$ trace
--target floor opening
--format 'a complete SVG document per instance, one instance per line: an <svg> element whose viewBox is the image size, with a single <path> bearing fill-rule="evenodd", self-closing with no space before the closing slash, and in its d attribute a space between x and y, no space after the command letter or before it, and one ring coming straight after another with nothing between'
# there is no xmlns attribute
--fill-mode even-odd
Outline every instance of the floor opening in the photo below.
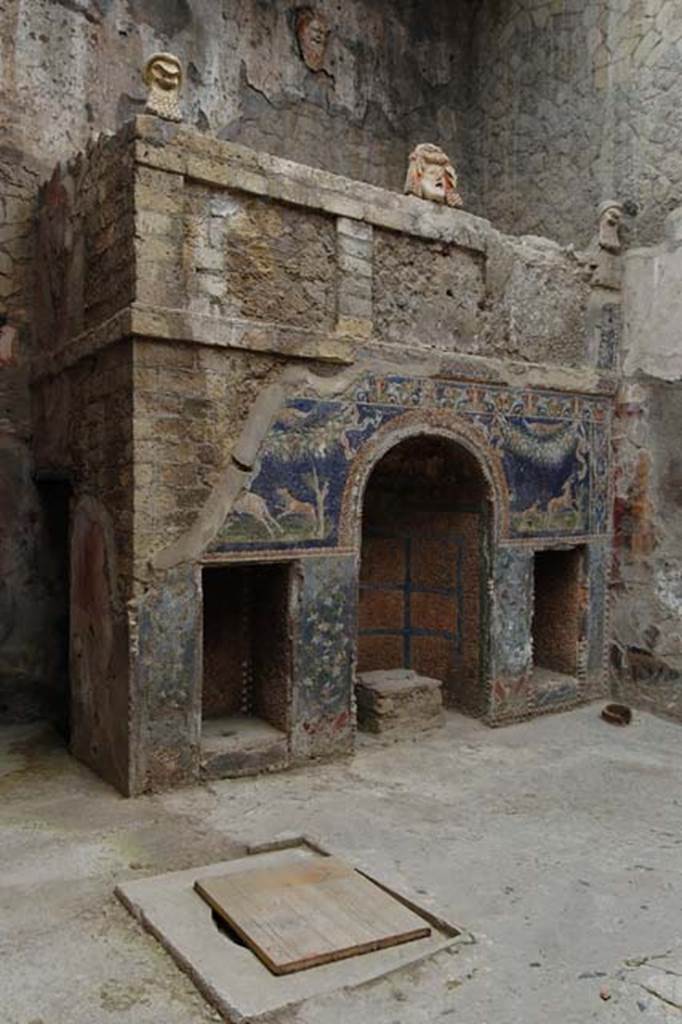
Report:
<svg viewBox="0 0 682 1024"><path fill-rule="evenodd" d="M242 857L151 877L127 880L117 887L116 894L137 921L144 924L227 1020L276 1020L295 1003L367 984L445 952L455 953L457 945L470 941L467 931L445 920L433 905L421 906L414 891L396 892L389 880L375 876L367 858L359 868L300 836L273 836L263 840Z"/></svg>
<svg viewBox="0 0 682 1024"><path fill-rule="evenodd" d="M203 681L202 704L202 751L216 752L267 746L282 739L289 727L290 662L289 602L290 567L287 563L271 565L207 568L203 572Z"/></svg>
<svg viewBox="0 0 682 1024"><path fill-rule="evenodd" d="M475 457L459 445L438 437L420 436L400 442L377 463L368 482L364 503L359 605L358 672L403 668L442 681L445 702L476 713L484 702L482 680L486 638L485 592L487 540L490 512L488 484Z"/></svg>
<svg viewBox="0 0 682 1024"><path fill-rule="evenodd" d="M247 948L247 944L233 927L229 924L227 920L216 911L212 909L211 916L213 923L219 932L229 941L244 948Z"/></svg>

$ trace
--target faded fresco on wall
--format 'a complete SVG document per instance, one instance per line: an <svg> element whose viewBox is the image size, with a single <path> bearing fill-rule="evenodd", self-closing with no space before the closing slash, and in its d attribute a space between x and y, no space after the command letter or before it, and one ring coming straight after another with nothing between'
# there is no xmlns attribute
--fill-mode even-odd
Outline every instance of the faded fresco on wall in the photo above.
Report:
<svg viewBox="0 0 682 1024"><path fill-rule="evenodd" d="M573 537L605 533L608 528L608 463L610 411L608 402L600 398L418 378L366 376L343 399L292 398L276 419L264 442L249 488L238 498L211 548L215 551L293 547L320 548L337 546L343 495L352 462L378 430L409 411L451 413L454 425L463 421L476 428L484 444L497 453L503 466L509 507L509 536L514 537Z"/></svg>

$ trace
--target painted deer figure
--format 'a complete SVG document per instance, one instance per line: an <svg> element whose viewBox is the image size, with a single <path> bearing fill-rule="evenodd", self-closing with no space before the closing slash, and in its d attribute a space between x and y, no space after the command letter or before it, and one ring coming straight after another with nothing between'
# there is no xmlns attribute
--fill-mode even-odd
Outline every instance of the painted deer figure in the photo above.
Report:
<svg viewBox="0 0 682 1024"><path fill-rule="evenodd" d="M565 481L560 495L549 500L547 504L547 511L548 515L552 515L556 513L560 513L571 510L574 505L574 499L572 493L572 482L570 478Z"/></svg>
<svg viewBox="0 0 682 1024"><path fill-rule="evenodd" d="M277 497L281 506L283 506L282 516L296 516L304 518L316 524L317 520L317 512L313 503L299 500L288 490L280 487L276 489Z"/></svg>
<svg viewBox="0 0 682 1024"><path fill-rule="evenodd" d="M541 514L540 503L536 501L521 513L520 522L525 529L532 530L535 525L536 517Z"/></svg>
<svg viewBox="0 0 682 1024"><path fill-rule="evenodd" d="M266 530L270 536L275 536L281 529L280 525L271 513L264 498L252 492L246 492L242 493L233 506L233 512L240 514L248 515L257 520Z"/></svg>

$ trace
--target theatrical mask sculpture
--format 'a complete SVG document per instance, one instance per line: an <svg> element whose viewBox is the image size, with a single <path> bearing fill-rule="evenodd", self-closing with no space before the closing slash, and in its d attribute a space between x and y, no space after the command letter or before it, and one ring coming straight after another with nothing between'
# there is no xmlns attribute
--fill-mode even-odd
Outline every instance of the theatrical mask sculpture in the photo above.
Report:
<svg viewBox="0 0 682 1024"><path fill-rule="evenodd" d="M307 67L316 72L322 69L324 60L329 29L325 20L322 15L310 8L303 8L296 14L295 28L300 54Z"/></svg>
<svg viewBox="0 0 682 1024"><path fill-rule="evenodd" d="M622 246L622 241L620 235L620 231L623 221L624 212L622 204L616 201L608 200L601 204L599 208L599 234L598 239L600 248L612 253L620 253Z"/></svg>
<svg viewBox="0 0 682 1024"><path fill-rule="evenodd" d="M410 154L407 175L404 188L405 194L412 194L420 198L453 207L462 207L463 201L457 190L457 177L454 167L447 156L440 147L427 143L417 145Z"/></svg>
<svg viewBox="0 0 682 1024"><path fill-rule="evenodd" d="M178 58L169 53L160 52L152 55L147 62L144 72L144 80L149 89L145 110L146 113L153 114L166 120L178 122L182 121L182 114L179 103L179 95L183 78L182 66Z"/></svg>

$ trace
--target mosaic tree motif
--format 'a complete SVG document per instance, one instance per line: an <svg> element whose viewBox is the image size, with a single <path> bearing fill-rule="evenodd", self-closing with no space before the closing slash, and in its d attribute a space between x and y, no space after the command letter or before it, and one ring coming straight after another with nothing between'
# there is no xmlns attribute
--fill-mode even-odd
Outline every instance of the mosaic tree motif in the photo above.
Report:
<svg viewBox="0 0 682 1024"><path fill-rule="evenodd" d="M522 538L557 536L570 537L607 532L610 404L601 398L398 376L386 377L367 375L343 399L328 401L297 397L289 401L266 437L249 488L239 497L212 547L218 551L254 547L330 547L338 543L342 498L351 467L361 447L393 419L413 410L446 412L474 427L501 459L508 492L511 536Z"/></svg>
<svg viewBox="0 0 682 1024"><path fill-rule="evenodd" d="M290 402L275 422L261 452L251 488L239 498L220 536L222 542L239 543L268 540L274 544L302 542L312 546L335 542L340 510L340 502L348 466L361 445L385 419L381 413L368 407L302 399Z"/></svg>

